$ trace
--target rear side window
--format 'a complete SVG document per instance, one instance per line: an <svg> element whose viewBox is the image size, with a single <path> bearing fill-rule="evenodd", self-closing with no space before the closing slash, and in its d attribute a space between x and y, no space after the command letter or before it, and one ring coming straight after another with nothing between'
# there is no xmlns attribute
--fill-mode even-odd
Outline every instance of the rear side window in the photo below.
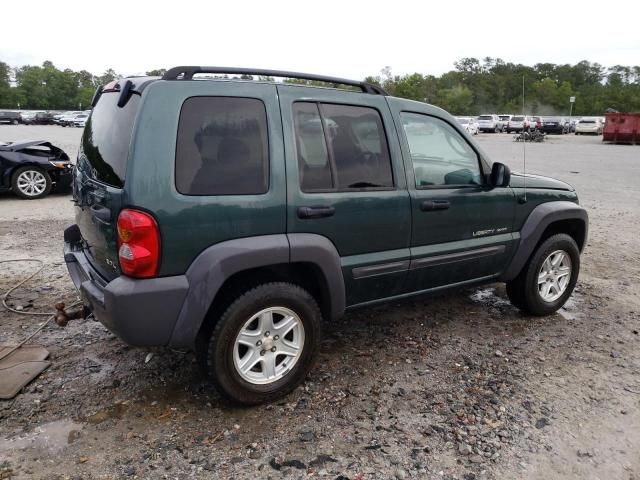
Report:
<svg viewBox="0 0 640 480"><path fill-rule="evenodd" d="M179 192L188 195L245 195L265 193L268 189L268 136L266 111L263 102L257 99L232 97L191 97L185 101L180 114L176 153L176 187Z"/></svg>
<svg viewBox="0 0 640 480"><path fill-rule="evenodd" d="M364 189L387 189L393 187L393 177L387 140L380 115L377 110L367 107L299 102L293 104L294 127L301 188L303 192L326 191L338 191Z"/></svg>
<svg viewBox="0 0 640 480"><path fill-rule="evenodd" d="M93 110L85 127L81 144L81 153L87 160L91 167L92 177L99 181L115 187L120 188L124 185L129 148L132 136L135 117L140 103L140 96L134 93L125 106L121 108L117 106L119 92L103 93Z"/></svg>

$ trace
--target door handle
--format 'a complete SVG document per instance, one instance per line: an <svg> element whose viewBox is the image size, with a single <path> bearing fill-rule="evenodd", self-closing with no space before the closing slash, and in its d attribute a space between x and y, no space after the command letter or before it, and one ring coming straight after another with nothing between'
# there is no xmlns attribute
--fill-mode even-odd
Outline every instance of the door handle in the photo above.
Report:
<svg viewBox="0 0 640 480"><path fill-rule="evenodd" d="M450 202L446 200L426 200L421 203L420 209L423 211L428 211L447 210L450 206Z"/></svg>
<svg viewBox="0 0 640 480"><path fill-rule="evenodd" d="M305 207L299 207L297 210L297 214L298 218L303 219L325 218L333 216L335 213L335 208L331 206L307 206Z"/></svg>

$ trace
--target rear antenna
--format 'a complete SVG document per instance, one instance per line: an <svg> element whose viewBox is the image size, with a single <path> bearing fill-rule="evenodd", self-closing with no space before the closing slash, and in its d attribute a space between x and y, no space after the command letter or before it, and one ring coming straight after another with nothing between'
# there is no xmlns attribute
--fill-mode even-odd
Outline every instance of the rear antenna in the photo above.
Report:
<svg viewBox="0 0 640 480"><path fill-rule="evenodd" d="M527 182L526 171L526 137L524 130L524 121L523 123L522 143L523 145L523 197L520 198L520 203L526 203L527 201L526 180ZM524 116L525 114L525 77L523 74L522 81L522 110Z"/></svg>

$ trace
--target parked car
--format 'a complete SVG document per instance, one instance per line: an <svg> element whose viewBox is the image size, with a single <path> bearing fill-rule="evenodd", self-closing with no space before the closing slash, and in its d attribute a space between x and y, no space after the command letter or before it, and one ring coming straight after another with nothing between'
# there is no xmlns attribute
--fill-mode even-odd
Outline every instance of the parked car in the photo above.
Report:
<svg viewBox="0 0 640 480"><path fill-rule="evenodd" d="M80 113L80 112L71 111L67 111L54 115L53 117L54 123L59 124L61 124L62 119L68 117L76 115Z"/></svg>
<svg viewBox="0 0 640 480"><path fill-rule="evenodd" d="M533 131L540 128L541 124L540 117L519 115L517 115L512 117L507 126L507 133L526 131L526 132Z"/></svg>
<svg viewBox="0 0 640 480"><path fill-rule="evenodd" d="M15 125L17 125L21 123L22 119L19 112L7 111L0 111L0 123L7 123Z"/></svg>
<svg viewBox="0 0 640 480"><path fill-rule="evenodd" d="M24 124L31 125L49 125L54 123L52 114L47 112L37 112L32 115L24 116L22 118Z"/></svg>
<svg viewBox="0 0 640 480"><path fill-rule="evenodd" d="M592 134L597 135L601 135L603 131L603 125L599 117L585 117L580 119L576 125L575 135Z"/></svg>
<svg viewBox="0 0 640 480"><path fill-rule="evenodd" d="M72 113L61 116L58 121L58 124L64 127L70 126L74 126L74 122L76 117L83 114L83 112L72 112Z"/></svg>
<svg viewBox="0 0 640 480"><path fill-rule="evenodd" d="M508 131L507 130L509 122L513 116L512 114L501 114L499 115L498 116L500 121L502 125L502 132Z"/></svg>
<svg viewBox="0 0 640 480"><path fill-rule="evenodd" d="M478 125L474 117L456 117L456 119L463 127L465 129L472 135L477 135L479 130Z"/></svg>
<svg viewBox="0 0 640 480"><path fill-rule="evenodd" d="M575 133L576 127L579 120L578 118L571 118L569 124L569 132L571 133Z"/></svg>
<svg viewBox="0 0 640 480"><path fill-rule="evenodd" d="M498 133L502 131L502 123L497 115L481 115L477 117L478 128L480 132L487 132Z"/></svg>
<svg viewBox="0 0 640 480"><path fill-rule="evenodd" d="M557 311L570 296L579 275L580 255L587 238L587 217L572 186L552 178L511 174L507 166L490 160L456 120L441 109L423 103L389 96L381 87L363 82L289 72L212 67L175 67L159 77L124 78L102 87L82 137L73 184L76 223L64 231L64 260L83 301L99 320L129 344L194 349L199 363L225 398L243 404L255 404L279 398L304 381L318 349L323 321L340 317L346 311L384 301L482 283L505 282L512 303L529 314L546 315ZM200 73L300 78L347 86L362 91L268 82L193 78ZM530 195L522 202L525 184Z"/></svg>
<svg viewBox="0 0 640 480"><path fill-rule="evenodd" d="M541 131L545 133L549 133L564 134L568 133L570 129L570 124L568 120L563 117L542 117L541 127Z"/></svg>
<svg viewBox="0 0 640 480"><path fill-rule="evenodd" d="M69 189L72 181L72 165L67 154L63 150L44 140L25 141L10 143L0 143L0 189L13 191L16 195L24 199L36 199L44 197L52 191L62 192Z"/></svg>
<svg viewBox="0 0 640 480"><path fill-rule="evenodd" d="M73 118L73 126L77 127L81 127L85 128L86 122L89 116L86 112L81 114L77 115Z"/></svg>
<svg viewBox="0 0 640 480"><path fill-rule="evenodd" d="M523 115L514 115L509 121L507 125L507 132L510 133L515 132L519 132L525 130L527 130L528 126L528 117Z"/></svg>
<svg viewBox="0 0 640 480"><path fill-rule="evenodd" d="M21 119L21 123L26 124L27 124L35 117L37 113L43 113L41 112L36 112L31 111L27 112L21 112L20 115Z"/></svg>
<svg viewBox="0 0 640 480"><path fill-rule="evenodd" d="M529 130L541 130L542 128L542 117L538 116L530 116L528 122L529 126Z"/></svg>

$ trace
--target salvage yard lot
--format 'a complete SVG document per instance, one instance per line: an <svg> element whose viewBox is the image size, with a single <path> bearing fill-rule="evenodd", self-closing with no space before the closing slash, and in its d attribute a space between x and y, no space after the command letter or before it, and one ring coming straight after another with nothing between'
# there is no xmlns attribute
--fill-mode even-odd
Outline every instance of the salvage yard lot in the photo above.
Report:
<svg viewBox="0 0 640 480"><path fill-rule="evenodd" d="M545 143L526 145L527 171L556 177L574 185L590 215L589 241L583 257L582 273L572 300L558 314L543 318L527 318L509 304L502 284L389 304L351 313L339 321L327 323L319 361L304 385L279 403L247 409L229 409L199 374L192 353L129 348L94 321L72 321L66 329L50 325L35 340L50 349L53 365L13 401L0 402L0 478L9 473L19 478L326 478L330 479L443 478L576 478L640 479L640 234L640 147L602 144L601 137L568 136L550 136ZM50 310L59 299L71 305L76 297L62 261L62 231L74 218L69 195L54 195L38 201L23 201L7 194L0 195L0 259L35 258L46 261L47 269L9 300L27 311ZM47 126L0 126L0 142L32 138L50 140L75 158L81 130ZM491 158L521 172L523 145L506 134L485 134L476 139ZM38 326L39 318L0 312L0 343L18 342ZM0 292L4 293L37 267L28 263L0 264Z"/></svg>

